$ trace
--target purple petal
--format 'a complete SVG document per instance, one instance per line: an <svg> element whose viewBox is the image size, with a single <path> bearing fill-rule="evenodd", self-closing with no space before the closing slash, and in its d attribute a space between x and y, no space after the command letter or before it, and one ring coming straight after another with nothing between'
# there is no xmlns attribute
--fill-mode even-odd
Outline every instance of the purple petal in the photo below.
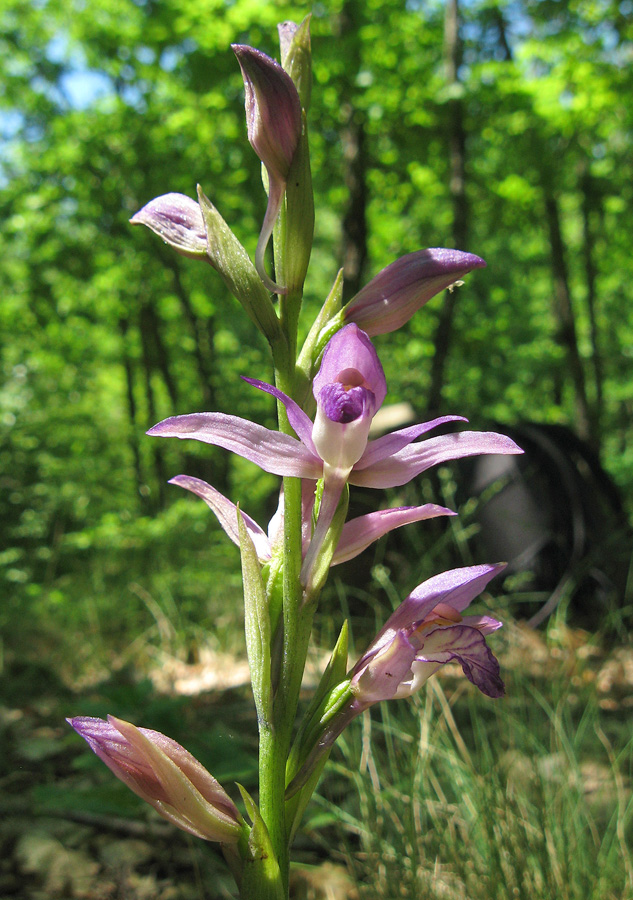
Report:
<svg viewBox="0 0 633 900"><path fill-rule="evenodd" d="M494 698L502 697L505 692L504 684L500 677L500 668L498 662L487 645L484 636L476 629L461 625L455 625L450 627L437 629L426 636L421 650L416 653L416 659L423 663L435 663L444 664L451 661L459 661L466 677L485 694Z"/></svg>
<svg viewBox="0 0 633 900"><path fill-rule="evenodd" d="M170 193L153 199L134 215L130 221L134 225L142 224L147 226L181 254L193 258L207 258L207 239L203 216L199 204L187 196L177 193Z"/></svg>
<svg viewBox="0 0 633 900"><path fill-rule="evenodd" d="M351 674L351 687L359 702L367 705L395 697L401 682L411 675L411 666L417 653L403 632L397 632L382 648L369 659L367 653L354 667Z"/></svg>
<svg viewBox="0 0 633 900"><path fill-rule="evenodd" d="M178 485L202 498L216 516L221 526L232 542L239 547L240 543L237 521L237 507L231 501L210 485L201 479L185 475L180 475L171 479L169 483ZM252 518L241 512L246 527L255 547L259 560L270 560L271 550L269 539L261 528Z"/></svg>
<svg viewBox="0 0 633 900"><path fill-rule="evenodd" d="M428 612L440 602L445 603L460 613L468 607L475 597L479 595L493 578L507 567L505 563L484 564L450 570L433 577L415 588L401 606L401 611L406 603L410 602L414 621L422 621Z"/></svg>
<svg viewBox="0 0 633 900"><path fill-rule="evenodd" d="M488 564L454 569L437 575L417 586L394 612L387 621L366 653L374 653L376 648L381 646L396 632L402 629L415 629L439 603L444 603L461 613L483 590L494 577L506 567L504 563L494 565Z"/></svg>
<svg viewBox="0 0 633 900"><path fill-rule="evenodd" d="M266 471L277 475L316 479L322 476L322 462L312 454L301 442L290 436L271 430L245 419L219 413L198 413L168 418L154 426L146 433L151 436L189 438L222 447L253 462Z"/></svg>
<svg viewBox="0 0 633 900"><path fill-rule="evenodd" d="M449 509L433 504L427 504L422 506L394 508L371 513L351 520L344 525L340 539L332 559L332 566L345 562L355 557L365 550L370 544L389 532L395 529L411 523L444 515L452 516L457 514Z"/></svg>
<svg viewBox="0 0 633 900"><path fill-rule="evenodd" d="M518 454L523 452L509 437L492 432L463 432L433 438L418 444L408 446L391 456L359 471L353 470L349 479L350 484L375 488L388 488L405 484L422 472L435 465L451 460L482 454Z"/></svg>
<svg viewBox="0 0 633 900"><path fill-rule="evenodd" d="M402 326L432 297L475 268L485 267L485 261L472 254L454 250L434 248L408 254L392 263L375 276L347 305L344 310L346 320L355 322L371 336L391 332Z"/></svg>
<svg viewBox="0 0 633 900"><path fill-rule="evenodd" d="M301 441L305 444L315 457L319 457L312 440L312 430L313 424L311 420L301 408L294 400L277 388L267 383L254 379L249 378L245 376L241 376L243 380L261 390L272 395L283 403L286 409L289 423Z"/></svg>
<svg viewBox="0 0 633 900"><path fill-rule="evenodd" d="M350 377L352 386L362 385L375 395L376 410L381 406L386 395L387 387L383 369L375 349L367 335L354 324L350 324L339 330L330 340L325 348L320 368L314 379L313 386L314 396L318 403L321 391L324 386L331 383L347 384ZM362 377L358 380L356 373Z"/></svg>
<svg viewBox="0 0 633 900"><path fill-rule="evenodd" d="M456 416L443 416L427 422L401 429L369 442L363 455L354 468L356 472L393 455L421 435L439 426L450 422L459 421L467 422L466 417Z"/></svg>

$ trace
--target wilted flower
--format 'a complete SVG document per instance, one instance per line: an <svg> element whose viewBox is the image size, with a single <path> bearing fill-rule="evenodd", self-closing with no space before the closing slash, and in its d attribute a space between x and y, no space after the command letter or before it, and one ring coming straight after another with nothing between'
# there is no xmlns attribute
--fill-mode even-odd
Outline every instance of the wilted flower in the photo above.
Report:
<svg viewBox="0 0 633 900"><path fill-rule="evenodd" d="M135 726L110 715L107 721L99 718L79 717L67 719L69 723L119 779L135 793L154 807L163 817L183 830L206 840L233 843L238 841L243 823L240 814L228 795L217 781L192 755L176 742L161 733Z"/></svg>
<svg viewBox="0 0 633 900"><path fill-rule="evenodd" d="M473 269L487 266L485 261L476 255L456 250L433 248L417 251L403 256L379 272L342 310L344 321L355 322L370 336L391 332L402 326L430 299L443 289L449 287Z"/></svg>
<svg viewBox="0 0 633 900"><path fill-rule="evenodd" d="M407 697L419 690L429 677L448 662L459 662L467 678L489 697L498 698L505 693L498 662L486 644L485 636L501 627L501 622L487 616L461 616L472 601L505 566L505 564L476 566L451 570L434 577L419 585L395 611L367 650L352 669L346 681L332 692L343 701L325 724L322 732L288 789L289 796L301 787L319 759L331 746L347 725L362 712L379 701Z"/></svg>
<svg viewBox="0 0 633 900"><path fill-rule="evenodd" d="M268 177L268 204L256 251L255 263L261 278L268 289L276 293L285 293L287 289L274 283L267 275L264 264L264 254L282 203L288 175L301 134L302 122L301 104L297 90L291 78L278 63L260 51L244 45L232 45L242 71L245 89L245 102L248 139L267 171Z"/></svg>
<svg viewBox="0 0 633 900"><path fill-rule="evenodd" d="M303 565L302 582L306 586L316 556L332 520L345 483L380 489L403 485L430 467L446 461L484 453L515 454L523 451L509 438L492 432L469 432L439 436L416 444L411 443L419 436L445 423L466 420L458 416L446 416L402 429L374 440L368 440L370 422L386 396L386 380L376 352L367 336L353 323L338 331L327 345L313 388L317 409L314 424L295 401L273 386L253 379L245 380L284 403L290 424L300 440L234 416L217 413L199 413L168 418L149 430L149 435L195 439L230 450L274 474L314 480L323 479L323 491L315 531Z"/></svg>

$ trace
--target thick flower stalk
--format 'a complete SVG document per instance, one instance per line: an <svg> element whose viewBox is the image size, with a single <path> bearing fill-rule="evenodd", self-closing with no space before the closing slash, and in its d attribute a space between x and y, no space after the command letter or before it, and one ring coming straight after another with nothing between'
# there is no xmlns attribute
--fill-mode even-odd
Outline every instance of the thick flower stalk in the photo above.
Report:
<svg viewBox="0 0 633 900"><path fill-rule="evenodd" d="M107 721L99 718L79 717L67 720L70 724L115 775L135 793L155 808L160 815L184 831L206 840L227 843L237 843L243 830L244 823L235 805L216 779L181 745L159 732L137 727L125 721L109 716Z"/></svg>

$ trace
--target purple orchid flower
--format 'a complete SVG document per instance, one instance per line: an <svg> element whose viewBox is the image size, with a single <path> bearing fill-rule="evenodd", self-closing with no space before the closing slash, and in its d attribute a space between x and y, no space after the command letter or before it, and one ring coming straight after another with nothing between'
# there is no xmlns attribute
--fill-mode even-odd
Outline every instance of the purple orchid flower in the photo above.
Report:
<svg viewBox="0 0 633 900"><path fill-rule="evenodd" d="M467 678L488 696L497 698L503 695L504 687L499 675L499 664L487 646L484 636L500 628L502 623L487 616L472 616L462 617L462 613L493 578L505 568L505 563L454 569L434 577L419 585L394 612L365 653L353 668L350 677L351 692L355 695L354 705L359 711L380 700L411 696L445 663L456 660L460 663Z"/></svg>
<svg viewBox="0 0 633 900"><path fill-rule="evenodd" d="M70 724L114 774L135 793L151 805L166 819L184 831L206 840L227 843L236 843L241 833L243 821L235 805L219 783L193 756L174 740L158 732L136 726L109 715L107 721L99 718L79 717L67 720Z"/></svg>
<svg viewBox="0 0 633 900"><path fill-rule="evenodd" d="M515 454L523 452L510 438L491 432L472 432L444 435L413 444L414 439L445 423L466 420L459 416L445 416L397 431L374 440L368 438L371 421L386 396L386 383L383 370L371 340L352 322L335 334L327 344L313 387L317 409L314 424L295 401L273 386L250 378L244 379L259 389L271 394L285 405L289 422L300 440L234 416L217 413L199 413L168 418L149 430L148 435L195 439L227 449L253 462L272 474L315 480L323 479L323 491L316 525L301 573L303 586L309 585L311 571L335 512L345 483L374 488L402 486L430 467L446 461L484 453Z"/></svg>
<svg viewBox="0 0 633 900"><path fill-rule="evenodd" d="M448 662L459 662L467 678L485 694L494 698L502 697L505 689L500 676L499 663L486 644L485 637L502 626L501 622L488 616L462 616L463 612L492 579L505 568L505 564L475 566L451 570L434 577L419 585L394 612L369 647L349 673L348 682L338 686L333 691L343 701L330 718L301 768L288 787L287 796L292 796L306 781L318 761L352 720L375 703L385 700L408 697L417 692L429 678Z"/></svg>

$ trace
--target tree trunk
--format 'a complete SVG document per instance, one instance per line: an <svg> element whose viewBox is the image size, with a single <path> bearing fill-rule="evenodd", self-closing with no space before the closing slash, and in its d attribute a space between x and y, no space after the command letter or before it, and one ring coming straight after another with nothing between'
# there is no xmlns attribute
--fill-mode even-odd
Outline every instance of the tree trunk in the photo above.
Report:
<svg viewBox="0 0 633 900"><path fill-rule="evenodd" d="M145 327L145 321L147 317L144 313L148 307L141 308L140 330L144 377L148 416L152 424L156 423L158 419L152 377L154 369L153 348L149 341L149 332ZM157 489L157 507L162 508L165 504L165 471L161 441L154 439L152 451Z"/></svg>
<svg viewBox="0 0 633 900"><path fill-rule="evenodd" d="M590 336L592 351L593 374L595 387L595 396L594 425L597 437L600 431L600 417L603 401L603 366L596 314L596 282L597 272L595 263L594 248L596 240L593 222L597 201L594 181L587 165L581 177L583 229L583 252L585 267L586 299L588 316L590 327Z"/></svg>
<svg viewBox="0 0 633 900"><path fill-rule="evenodd" d="M135 476L140 498L145 503L147 497L139 490L145 481L143 473L139 441L139 430L137 414L137 408L134 390L134 372L132 362L127 347L127 334L129 327L129 320L122 317L119 321L119 328L122 339L122 360L126 382L126 396L130 426L128 439L132 456Z"/></svg>
<svg viewBox="0 0 633 900"><path fill-rule="evenodd" d="M216 374L214 370L213 353L215 334L215 320L213 315L204 317L198 316L193 308L187 291L182 281L179 260L173 253L161 253L160 258L163 265L172 272L175 292L179 300L183 313L194 339L194 354L200 388L200 397L203 409L207 411L216 411L220 407L216 387ZM187 469L191 465L201 478L212 481L214 487L224 493L229 493L230 467L230 456L225 451L210 447L208 455L203 459L184 450L183 459ZM197 400L193 405L198 406Z"/></svg>
<svg viewBox="0 0 633 900"><path fill-rule="evenodd" d="M463 250L467 247L468 227L468 209L465 174L466 160L466 138L463 103L459 96L453 96L448 103L449 189L453 211L453 243L455 248ZM436 415L441 406L443 385L452 336L457 292L445 291L434 338L434 354L431 366L427 411L431 416ZM460 66L462 49L459 28L459 0L448 0L445 17L445 59L447 82L449 89L459 85L458 71Z"/></svg>
<svg viewBox="0 0 633 900"><path fill-rule="evenodd" d="M151 302L146 302L141 306L140 317L140 325L143 341L144 354L146 354L150 369L156 369L160 372L168 392L172 406L172 412L177 412L179 405L177 386L172 376L171 371L168 352L162 338L159 320L154 307Z"/></svg>
<svg viewBox="0 0 633 900"><path fill-rule="evenodd" d="M204 322L197 316L193 308L188 294L182 282L180 267L178 260L172 252L160 254L161 264L171 271L175 290L184 315L194 340L194 352L200 388L202 404L205 410L213 410L217 407L213 380L213 366L212 349L209 345Z"/></svg>
<svg viewBox="0 0 633 900"><path fill-rule="evenodd" d="M597 442L592 426L592 418L586 392L584 365L578 347L577 335L566 262L565 249L562 237L558 203L551 189L545 186L545 211L550 243L552 273L554 292L554 312L557 320L559 341L566 351L569 370L573 384L575 401L577 431L580 437L591 442L595 446Z"/></svg>

